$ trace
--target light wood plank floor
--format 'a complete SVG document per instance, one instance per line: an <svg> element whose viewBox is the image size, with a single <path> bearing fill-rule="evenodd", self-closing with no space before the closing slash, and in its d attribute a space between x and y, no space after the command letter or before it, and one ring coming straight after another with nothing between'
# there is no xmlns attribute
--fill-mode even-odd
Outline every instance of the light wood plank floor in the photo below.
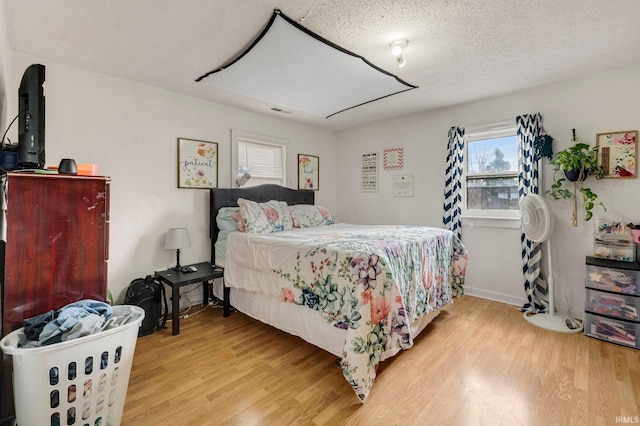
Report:
<svg viewBox="0 0 640 426"><path fill-rule="evenodd" d="M210 309L181 322L181 335L172 337L170 328L138 339L124 413L123 425L227 425L348 424L379 425L402 424L435 425L612 425L637 422L640 415L640 351L599 341L580 334L562 334L545 331L527 323L516 307L465 295L448 307L416 340L415 346L381 365L376 382L366 403L361 405L335 364L335 356L239 313L223 318L220 309Z"/></svg>

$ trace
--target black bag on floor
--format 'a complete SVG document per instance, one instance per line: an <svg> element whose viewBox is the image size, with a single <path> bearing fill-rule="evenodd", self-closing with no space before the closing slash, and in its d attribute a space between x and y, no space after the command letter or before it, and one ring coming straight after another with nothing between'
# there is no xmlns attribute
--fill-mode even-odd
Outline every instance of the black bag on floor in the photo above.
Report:
<svg viewBox="0 0 640 426"><path fill-rule="evenodd" d="M125 304L139 306L145 310L145 316L139 329L138 337L144 336L166 327L168 313L166 296L163 284L155 280L150 274L143 278L137 278L132 281L128 287L125 298ZM164 301L164 310L163 308L162 301Z"/></svg>

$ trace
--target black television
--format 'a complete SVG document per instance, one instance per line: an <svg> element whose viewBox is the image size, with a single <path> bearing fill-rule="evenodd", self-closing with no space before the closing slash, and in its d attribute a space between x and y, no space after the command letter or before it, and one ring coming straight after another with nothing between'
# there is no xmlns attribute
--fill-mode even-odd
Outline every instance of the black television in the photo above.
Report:
<svg viewBox="0 0 640 426"><path fill-rule="evenodd" d="M26 69L23 75L19 89L19 118L18 141L18 168L23 169L43 169L45 164L45 66L40 64L33 64Z"/></svg>

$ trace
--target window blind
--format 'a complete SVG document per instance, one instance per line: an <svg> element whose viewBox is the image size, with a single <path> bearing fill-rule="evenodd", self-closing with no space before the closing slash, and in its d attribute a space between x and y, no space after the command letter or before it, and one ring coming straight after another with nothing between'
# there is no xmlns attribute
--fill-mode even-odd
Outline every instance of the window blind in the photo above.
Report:
<svg viewBox="0 0 640 426"><path fill-rule="evenodd" d="M238 142L238 167L240 172L247 172L251 175L251 179L246 186L252 186L265 183L272 183L284 185L283 160L285 156L285 147L280 145L275 145L240 139Z"/></svg>

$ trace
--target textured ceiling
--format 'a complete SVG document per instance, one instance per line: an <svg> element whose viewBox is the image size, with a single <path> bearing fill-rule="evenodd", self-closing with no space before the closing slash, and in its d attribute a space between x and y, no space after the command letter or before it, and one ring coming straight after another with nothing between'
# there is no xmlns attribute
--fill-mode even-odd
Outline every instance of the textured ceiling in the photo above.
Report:
<svg viewBox="0 0 640 426"><path fill-rule="evenodd" d="M640 63L640 0L427 0L423 1L387 0L87 0L3 0L11 49L56 61L202 98L223 104L336 130L343 129L384 119L518 91L539 85L592 74ZM327 119L296 111L286 115L271 111L274 106L286 109L286 105L273 105L195 82L196 78L227 63L247 47L266 25L274 9L279 9L294 21L419 88L346 111ZM405 51L406 67L397 68L388 45L399 38L409 39L409 46Z"/></svg>

